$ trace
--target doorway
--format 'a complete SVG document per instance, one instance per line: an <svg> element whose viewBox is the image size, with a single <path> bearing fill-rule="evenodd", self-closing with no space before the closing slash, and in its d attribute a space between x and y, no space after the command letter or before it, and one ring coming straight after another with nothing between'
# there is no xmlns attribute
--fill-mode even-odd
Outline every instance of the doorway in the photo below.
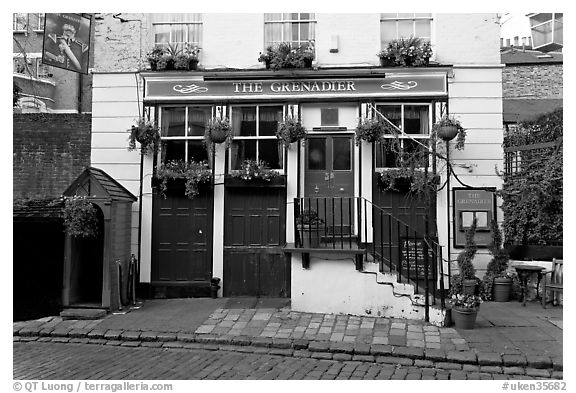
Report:
<svg viewBox="0 0 576 393"><path fill-rule="evenodd" d="M309 135L306 140L304 202L304 209L316 212L321 219L325 222L329 233L337 233L352 234L353 213L355 208L354 198L353 143L353 135L347 134L326 134L324 135Z"/></svg>

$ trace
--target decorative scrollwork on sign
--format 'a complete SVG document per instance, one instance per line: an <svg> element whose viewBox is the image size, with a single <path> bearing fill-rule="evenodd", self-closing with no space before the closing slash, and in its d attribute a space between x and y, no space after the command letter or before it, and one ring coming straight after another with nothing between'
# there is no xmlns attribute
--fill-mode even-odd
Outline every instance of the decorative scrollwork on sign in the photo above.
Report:
<svg viewBox="0 0 576 393"><path fill-rule="evenodd" d="M403 82L399 81L395 81L390 83L381 85L381 88L385 90L409 90L416 87L418 83L414 81Z"/></svg>
<svg viewBox="0 0 576 393"><path fill-rule="evenodd" d="M203 93L209 90L207 89L209 88L199 86L194 84L193 84L186 86L178 85L174 85L173 88L174 91L184 94L193 93Z"/></svg>

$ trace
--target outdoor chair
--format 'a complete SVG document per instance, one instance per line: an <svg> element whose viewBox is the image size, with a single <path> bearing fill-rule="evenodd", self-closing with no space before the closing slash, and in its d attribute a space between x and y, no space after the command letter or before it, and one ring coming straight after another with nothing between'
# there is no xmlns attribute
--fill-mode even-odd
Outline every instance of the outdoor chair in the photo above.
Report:
<svg viewBox="0 0 576 393"><path fill-rule="evenodd" d="M546 308L547 296L548 291L552 291L552 301L553 305L557 305L557 300L556 293L560 292L561 294L563 291L563 260L554 258L552 265L552 270L544 274L551 274L550 281L548 284L546 279L544 279L544 283L542 295L542 304L544 308Z"/></svg>

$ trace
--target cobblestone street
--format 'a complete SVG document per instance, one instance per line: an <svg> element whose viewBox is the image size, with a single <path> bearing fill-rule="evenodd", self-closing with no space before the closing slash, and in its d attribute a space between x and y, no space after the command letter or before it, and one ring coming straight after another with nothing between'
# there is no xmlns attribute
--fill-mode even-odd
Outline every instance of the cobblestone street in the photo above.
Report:
<svg viewBox="0 0 576 393"><path fill-rule="evenodd" d="M192 380L207 379L212 380L235 379L295 380L304 379L314 380L353 379L380 380L408 380L519 379L535 379L524 375L504 375L498 372L498 367L463 365L460 369L449 363L435 363L423 360L411 362L398 358L388 363L328 360L311 358L274 355L264 348L260 348L260 353L247 353L219 350L190 349L132 348L123 346L44 342L14 342L14 379L66 380L70 379L129 380Z"/></svg>

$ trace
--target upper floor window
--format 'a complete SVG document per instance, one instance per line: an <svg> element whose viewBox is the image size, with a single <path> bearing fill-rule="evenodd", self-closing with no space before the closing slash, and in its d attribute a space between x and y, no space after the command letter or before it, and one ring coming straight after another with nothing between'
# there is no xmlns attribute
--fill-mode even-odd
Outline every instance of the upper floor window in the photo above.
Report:
<svg viewBox="0 0 576 393"><path fill-rule="evenodd" d="M202 37L202 18L200 13L159 13L153 15L152 23L154 32L154 41L155 45L168 45L166 44L177 45L181 50L185 44L201 47Z"/></svg>
<svg viewBox="0 0 576 393"><path fill-rule="evenodd" d="M400 145L403 153L408 154L415 154L428 146L431 126L430 104L383 104L375 106L378 112L409 136L399 135ZM385 140L376 144L376 168L393 167L398 167L398 157L397 153L389 148L390 144ZM396 138L390 135L384 138Z"/></svg>
<svg viewBox="0 0 576 393"><path fill-rule="evenodd" d="M13 13L13 30L18 31L26 30L29 28L33 30L44 30L44 18L45 14L41 13Z"/></svg>
<svg viewBox="0 0 576 393"><path fill-rule="evenodd" d="M166 163L170 161L177 161L181 160L187 162L194 161L198 162L208 160L208 154L203 143L203 139L205 131L205 127L212 114L212 106L173 106L162 107L160 111L160 126L162 146L161 151L161 162Z"/></svg>
<svg viewBox="0 0 576 393"><path fill-rule="evenodd" d="M26 63L23 56L18 56L13 58L13 73L19 74L26 75L43 79L51 79L53 75L52 67L42 63L41 58L29 57L26 58L27 62Z"/></svg>
<svg viewBox="0 0 576 393"><path fill-rule="evenodd" d="M283 165L283 150L282 146L275 135L279 122L283 120L283 105L262 105L258 106L232 106L231 113L232 126L234 138L230 150L230 170L240 169L243 161L248 160L264 161L271 169L282 169Z"/></svg>
<svg viewBox="0 0 576 393"><path fill-rule="evenodd" d="M384 49L390 41L394 39L413 37L421 38L426 41L431 41L431 23L433 18L431 13L382 13L380 18L381 30L381 45Z"/></svg>
<svg viewBox="0 0 576 393"><path fill-rule="evenodd" d="M316 22L314 13L264 13L264 35L265 47L283 42L288 42L297 47L302 45L306 45L310 41L315 41L315 26Z"/></svg>

